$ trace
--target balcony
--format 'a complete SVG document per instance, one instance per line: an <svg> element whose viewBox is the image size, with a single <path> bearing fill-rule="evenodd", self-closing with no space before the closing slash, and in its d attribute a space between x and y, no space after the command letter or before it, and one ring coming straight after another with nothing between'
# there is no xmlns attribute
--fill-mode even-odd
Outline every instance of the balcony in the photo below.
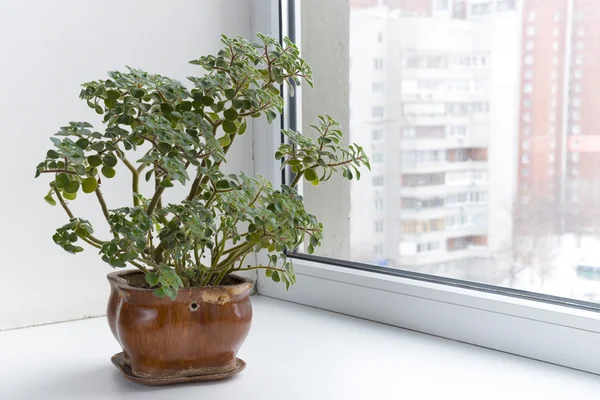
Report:
<svg viewBox="0 0 600 400"><path fill-rule="evenodd" d="M489 94L478 92L450 92L441 90L439 91L425 91L423 90L418 92L402 92L401 97L403 102L478 102L485 102L489 101Z"/></svg>
<svg viewBox="0 0 600 400"><path fill-rule="evenodd" d="M488 169L488 161L469 161L459 162L437 161L431 162L401 162L401 173L423 173L446 172L466 170L477 169Z"/></svg>
<svg viewBox="0 0 600 400"><path fill-rule="evenodd" d="M401 79L443 79L454 80L462 78L467 79L482 80L486 80L490 78L490 70L487 68L480 68L476 69L469 67L437 68L418 68L402 67L401 72Z"/></svg>
<svg viewBox="0 0 600 400"><path fill-rule="evenodd" d="M434 150L460 148L487 148L489 142L487 134L483 135L474 135L470 134L463 137L443 138L439 139L419 138L401 138L400 145L401 150Z"/></svg>
<svg viewBox="0 0 600 400"><path fill-rule="evenodd" d="M408 255L400 255L397 261L398 267L407 266L414 266L448 262L473 258L486 258L490 256L490 253L486 246L470 246L464 249L453 251L440 251L426 252Z"/></svg>
<svg viewBox="0 0 600 400"><path fill-rule="evenodd" d="M411 241L426 242L471 236L479 236L488 234L488 228L487 223L475 225L473 224L460 226L453 228L447 228L443 230L415 233L401 233L401 238L405 240Z"/></svg>
<svg viewBox="0 0 600 400"><path fill-rule="evenodd" d="M444 196L448 194L464 192L479 191L487 190L488 184L473 181L471 184L450 185L446 184L426 186L416 186L412 187L404 186L399 186L398 191L399 196L404 197L413 197L421 199L425 199L437 196Z"/></svg>

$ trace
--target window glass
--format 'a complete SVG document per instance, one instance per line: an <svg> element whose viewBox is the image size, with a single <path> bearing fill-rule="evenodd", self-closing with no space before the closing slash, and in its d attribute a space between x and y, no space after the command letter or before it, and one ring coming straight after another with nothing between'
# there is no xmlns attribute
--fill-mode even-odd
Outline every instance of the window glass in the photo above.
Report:
<svg viewBox="0 0 600 400"><path fill-rule="evenodd" d="M598 114L600 107L600 41L600 1L433 1L350 0L350 57L355 61L350 71L350 101L354 114L347 130L351 140L366 149L372 161L372 171L361 171L362 179L349 181L350 205L326 210L349 222L349 229L326 225L326 230L348 229L335 237L346 236L349 246L342 251L326 242L315 254L370 264L580 299L592 293L600 300L600 251L600 141ZM378 35L385 38L385 46L375 46ZM307 186L305 197L319 196ZM327 204L326 198L314 203Z"/></svg>

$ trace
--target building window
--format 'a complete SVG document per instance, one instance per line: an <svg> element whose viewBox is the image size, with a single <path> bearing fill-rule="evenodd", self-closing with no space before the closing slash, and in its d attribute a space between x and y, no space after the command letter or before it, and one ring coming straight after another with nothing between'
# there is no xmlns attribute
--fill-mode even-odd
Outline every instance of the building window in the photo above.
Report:
<svg viewBox="0 0 600 400"><path fill-rule="evenodd" d="M583 55L579 54L578 53L575 57L575 64L578 65L582 65L583 63Z"/></svg>
<svg viewBox="0 0 600 400"><path fill-rule="evenodd" d="M524 136L529 136L531 132L530 133L530 129L529 125L524 125L522 131Z"/></svg>
<svg viewBox="0 0 600 400"><path fill-rule="evenodd" d="M523 107L526 108L530 108L532 103L530 99L526 98L524 98L523 101Z"/></svg>
<svg viewBox="0 0 600 400"><path fill-rule="evenodd" d="M384 158L383 153L381 152L375 152L374 154L373 152L372 159L373 163L382 163Z"/></svg>
<svg viewBox="0 0 600 400"><path fill-rule="evenodd" d="M448 10L448 0L437 0L437 9L440 10Z"/></svg>
<svg viewBox="0 0 600 400"><path fill-rule="evenodd" d="M558 56L554 55L553 54L552 60L552 64L554 65L558 65Z"/></svg>
<svg viewBox="0 0 600 400"><path fill-rule="evenodd" d="M555 84L553 84L551 88L551 92L553 93L557 93L557 85Z"/></svg>
<svg viewBox="0 0 600 400"><path fill-rule="evenodd" d="M556 70L552 70L552 71L551 75L553 80L556 80L558 78L558 74Z"/></svg>
<svg viewBox="0 0 600 400"><path fill-rule="evenodd" d="M527 69L524 71L524 75L525 79L532 79L533 77L533 71L531 69Z"/></svg>
<svg viewBox="0 0 600 400"><path fill-rule="evenodd" d="M533 56L529 54L525 56L524 62L526 65L530 65L533 64Z"/></svg>
<svg viewBox="0 0 600 400"><path fill-rule="evenodd" d="M574 97L572 101L573 106L576 107L580 107L581 105L581 98L577 97Z"/></svg>
<svg viewBox="0 0 600 400"><path fill-rule="evenodd" d="M383 70L383 59L375 59L374 62L374 69L379 70Z"/></svg>
<svg viewBox="0 0 600 400"><path fill-rule="evenodd" d="M472 5L472 11L471 11L473 15L483 15L490 14L491 10L492 3L490 2L488 3L480 4L476 4Z"/></svg>
<svg viewBox="0 0 600 400"><path fill-rule="evenodd" d="M384 91L384 83L373 83L372 86L372 92L377 93L383 93Z"/></svg>
<svg viewBox="0 0 600 400"><path fill-rule="evenodd" d="M384 42L383 41L383 35L381 32L377 34L377 41L380 43Z"/></svg>
<svg viewBox="0 0 600 400"><path fill-rule="evenodd" d="M531 121L531 117L529 112L525 112L524 114L523 112L522 118L524 122L529 122Z"/></svg>
<svg viewBox="0 0 600 400"><path fill-rule="evenodd" d="M559 44L556 40L554 43L553 41L553 49L554 51L558 51L559 47Z"/></svg>
<svg viewBox="0 0 600 400"><path fill-rule="evenodd" d="M450 135L453 136L462 137L466 135L467 131L467 130L466 126L451 126L450 129Z"/></svg>
<svg viewBox="0 0 600 400"><path fill-rule="evenodd" d="M582 78L582 70L580 69L575 69L573 74L574 78L578 79Z"/></svg>
<svg viewBox="0 0 600 400"><path fill-rule="evenodd" d="M584 44L582 40L577 40L576 43L576 49L579 50L583 50L584 46Z"/></svg>
<svg viewBox="0 0 600 400"><path fill-rule="evenodd" d="M535 11L529 11L527 14L528 21L532 21L535 20L536 15Z"/></svg>
<svg viewBox="0 0 600 400"><path fill-rule="evenodd" d="M557 26L555 29L554 27L553 34L556 37L558 37L560 33L560 30Z"/></svg>
<svg viewBox="0 0 600 400"><path fill-rule="evenodd" d="M552 122L556 121L556 113L552 112L550 115L550 121L554 121Z"/></svg>
<svg viewBox="0 0 600 400"><path fill-rule="evenodd" d="M381 244L374 246L374 254L377 255L383 255L383 245Z"/></svg>
<svg viewBox="0 0 600 400"><path fill-rule="evenodd" d="M555 155L551 153L550 153L548 157L548 161L551 163L554 163L555 161Z"/></svg>
<svg viewBox="0 0 600 400"><path fill-rule="evenodd" d="M578 152L572 152L571 155L571 161L574 163L578 163L580 159L580 156Z"/></svg>
<svg viewBox="0 0 600 400"><path fill-rule="evenodd" d="M414 127L403 127L402 130L402 136L405 138L414 138L416 132Z"/></svg>
<svg viewBox="0 0 600 400"><path fill-rule="evenodd" d="M382 176L373 176L372 178L372 182L373 186L377 187L381 187L384 186L384 177Z"/></svg>
<svg viewBox="0 0 600 400"><path fill-rule="evenodd" d="M576 35L582 37L585 35L585 27L583 26L578 26L576 29Z"/></svg>
<svg viewBox="0 0 600 400"><path fill-rule="evenodd" d="M575 83L573 86L574 91L578 93L581 92L582 88L580 83Z"/></svg>
<svg viewBox="0 0 600 400"><path fill-rule="evenodd" d="M532 89L533 89L532 85L530 83L526 83L528 84L525 84L523 89L524 91L524 93L532 93Z"/></svg>
<svg viewBox="0 0 600 400"><path fill-rule="evenodd" d="M383 140L384 136L384 131L380 129L377 129L372 131L372 140L375 141Z"/></svg>
<svg viewBox="0 0 600 400"><path fill-rule="evenodd" d="M375 224L375 232L380 233L384 231L383 224L384 224L383 221L376 221Z"/></svg>
<svg viewBox="0 0 600 400"><path fill-rule="evenodd" d="M534 49L534 42L532 40L528 40L526 43L526 50L530 51Z"/></svg>
<svg viewBox="0 0 600 400"><path fill-rule="evenodd" d="M531 25L527 27L526 32L527 36L533 36L535 33L535 27Z"/></svg>
<svg viewBox="0 0 600 400"><path fill-rule="evenodd" d="M560 21L561 17L559 13L555 13L554 16L554 21L556 22Z"/></svg>
<svg viewBox="0 0 600 400"><path fill-rule="evenodd" d="M580 125L576 124L574 124L573 126L572 124L571 132L573 135L577 135L580 134Z"/></svg>
<svg viewBox="0 0 600 400"><path fill-rule="evenodd" d="M530 148L529 141L523 141L522 143L522 147L524 150L528 150Z"/></svg>
<svg viewBox="0 0 600 400"><path fill-rule="evenodd" d="M384 199L376 199L374 202L374 206L375 210L383 210Z"/></svg>
<svg viewBox="0 0 600 400"><path fill-rule="evenodd" d="M579 111L573 111L572 114L572 118L574 121L578 121L580 120L581 116Z"/></svg>
<svg viewBox="0 0 600 400"><path fill-rule="evenodd" d="M529 164L530 160L528 153L523 153L521 158L521 162L524 164Z"/></svg>
<svg viewBox="0 0 600 400"><path fill-rule="evenodd" d="M384 108L379 106L375 107L373 107L372 112L372 116L378 118L382 118L384 115Z"/></svg>

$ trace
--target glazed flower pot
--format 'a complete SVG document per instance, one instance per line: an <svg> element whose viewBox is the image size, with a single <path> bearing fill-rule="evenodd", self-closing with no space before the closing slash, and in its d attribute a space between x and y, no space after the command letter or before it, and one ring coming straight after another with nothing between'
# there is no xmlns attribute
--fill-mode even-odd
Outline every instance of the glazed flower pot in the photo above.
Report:
<svg viewBox="0 0 600 400"><path fill-rule="evenodd" d="M180 289L176 299L158 298L144 284L144 275L137 271L121 271L108 274L111 290L107 311L110 329L124 351L114 356L113 361L129 379L148 384L161 384L197 380L220 379L228 377L242 369L246 365L235 356L249 332L252 316L250 293L253 283L249 280L233 276L228 278L230 284L216 287L197 287Z"/></svg>

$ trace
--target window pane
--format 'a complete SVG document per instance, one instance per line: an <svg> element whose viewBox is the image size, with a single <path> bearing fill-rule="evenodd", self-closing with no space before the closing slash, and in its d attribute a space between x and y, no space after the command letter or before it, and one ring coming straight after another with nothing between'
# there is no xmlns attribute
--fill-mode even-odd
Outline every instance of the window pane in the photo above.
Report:
<svg viewBox="0 0 600 400"><path fill-rule="evenodd" d="M349 253L316 248L316 253L366 263L581 299L600 299L600 101L600 1L543 0L435 1L350 0L350 103L353 113L349 128L350 140L365 148L372 160L372 171L362 171L362 180L351 182L351 210L333 207L325 211L350 217ZM313 202L326 208L326 199ZM306 195L318 197L318 191L307 191ZM326 233L340 228L325 226Z"/></svg>

